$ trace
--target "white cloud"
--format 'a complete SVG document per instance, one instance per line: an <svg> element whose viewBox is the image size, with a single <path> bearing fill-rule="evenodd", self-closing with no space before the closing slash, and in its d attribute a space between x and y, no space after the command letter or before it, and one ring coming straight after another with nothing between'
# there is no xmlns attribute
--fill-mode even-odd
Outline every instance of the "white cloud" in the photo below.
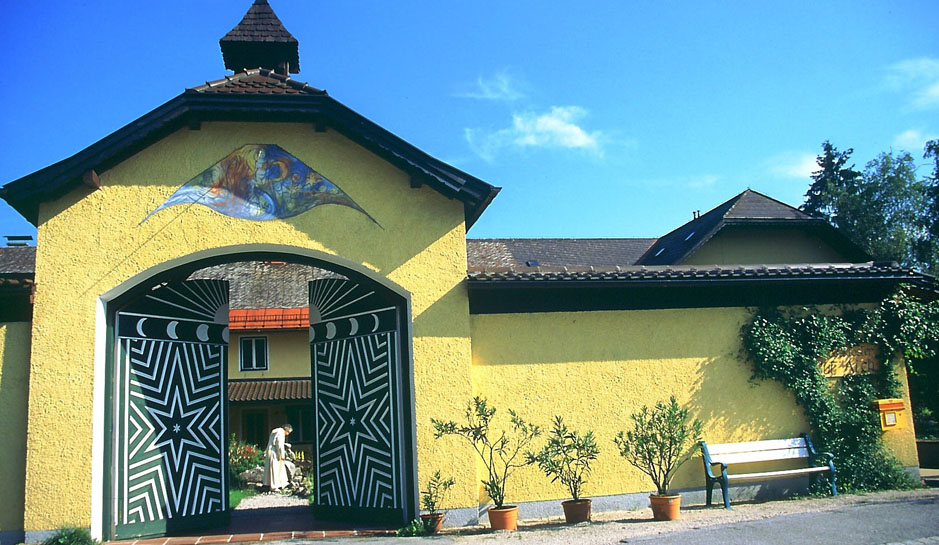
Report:
<svg viewBox="0 0 939 545"><path fill-rule="evenodd" d="M894 64L888 67L885 82L889 89L899 92L909 93L910 97L909 104L912 108L921 110L939 107L939 59L926 57L908 59Z"/></svg>
<svg viewBox="0 0 939 545"><path fill-rule="evenodd" d="M679 182L683 185L690 188L704 188L712 186L722 179L718 176L709 174L702 175L691 177Z"/></svg>
<svg viewBox="0 0 939 545"><path fill-rule="evenodd" d="M909 129L897 135L893 141L893 146L898 149L910 152L915 155L917 151L923 150L926 141L939 138L936 134L929 134L917 129Z"/></svg>
<svg viewBox="0 0 939 545"><path fill-rule="evenodd" d="M512 101L524 98L525 94L518 90L516 80L503 70L489 78L485 78L480 76L470 90L456 93L456 96L463 98L469 98L485 100Z"/></svg>
<svg viewBox="0 0 939 545"><path fill-rule="evenodd" d="M601 156L603 152L601 143L605 137L602 131L587 131L578 123L589 114L586 109L576 106L552 106L549 111L542 113L526 112L512 114L512 123L510 127L491 132L487 132L481 129L464 129L465 136L472 149L487 161L492 161L498 152L506 148L546 148L582 150Z"/></svg>
<svg viewBox="0 0 939 545"><path fill-rule="evenodd" d="M780 153L771 157L766 161L766 165L770 173L779 178L791 178L804 179L810 177L814 171L819 170L816 160L816 155L812 153L798 152L789 151Z"/></svg>

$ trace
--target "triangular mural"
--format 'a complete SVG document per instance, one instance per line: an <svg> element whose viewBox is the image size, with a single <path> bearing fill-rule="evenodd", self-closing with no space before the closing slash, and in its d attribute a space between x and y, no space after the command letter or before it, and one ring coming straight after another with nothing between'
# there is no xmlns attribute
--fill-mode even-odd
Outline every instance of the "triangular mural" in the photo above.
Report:
<svg viewBox="0 0 939 545"><path fill-rule="evenodd" d="M327 204L343 205L361 212L379 226L378 222L355 202L338 186L276 144L249 144L237 149L183 185L144 219L142 223L161 210L178 204L199 204L231 217L257 221L282 219L298 215L314 207Z"/></svg>

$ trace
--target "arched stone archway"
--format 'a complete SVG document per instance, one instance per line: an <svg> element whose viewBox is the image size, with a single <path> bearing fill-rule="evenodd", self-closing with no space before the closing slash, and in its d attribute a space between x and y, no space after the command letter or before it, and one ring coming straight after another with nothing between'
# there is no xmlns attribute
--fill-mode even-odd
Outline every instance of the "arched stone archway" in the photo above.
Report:
<svg viewBox="0 0 939 545"><path fill-rule="evenodd" d="M334 520L403 522L416 515L417 501L413 376L410 346L409 296L406 291L366 268L326 254L302 249L256 245L218 249L173 260L138 275L102 296L108 333L106 356L102 536L111 539L171 533L223 525L228 521L226 454L227 446L227 285L219 280L185 280L194 271L214 264L252 260L273 260L307 264L341 274L344 279L314 281L310 286L311 318L311 371L317 427L315 472L317 484L316 517Z"/></svg>

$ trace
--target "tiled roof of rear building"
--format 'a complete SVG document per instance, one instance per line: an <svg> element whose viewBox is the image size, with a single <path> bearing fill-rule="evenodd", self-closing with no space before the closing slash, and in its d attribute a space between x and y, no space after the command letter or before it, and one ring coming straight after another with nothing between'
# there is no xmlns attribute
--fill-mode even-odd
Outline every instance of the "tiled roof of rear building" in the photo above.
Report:
<svg viewBox="0 0 939 545"><path fill-rule="evenodd" d="M736 197L736 201L724 215L724 219L739 219L810 220L813 218L795 208L770 197L748 189Z"/></svg>
<svg viewBox="0 0 939 545"><path fill-rule="evenodd" d="M35 267L36 248L33 246L26 246L22 247L0 247L0 275L30 275L34 273Z"/></svg>
<svg viewBox="0 0 939 545"><path fill-rule="evenodd" d="M253 68L213 81L207 82L203 85L188 89L187 92L238 94L297 94L326 95L325 91L313 87L304 82L298 81L265 68Z"/></svg>
<svg viewBox="0 0 939 545"><path fill-rule="evenodd" d="M517 238L501 238L497 239L467 239L467 263L469 271L478 271L495 269L506 270L530 270L535 267L541 270L562 270L566 267L611 267L632 265L657 240L650 238L537 238L533 239Z"/></svg>

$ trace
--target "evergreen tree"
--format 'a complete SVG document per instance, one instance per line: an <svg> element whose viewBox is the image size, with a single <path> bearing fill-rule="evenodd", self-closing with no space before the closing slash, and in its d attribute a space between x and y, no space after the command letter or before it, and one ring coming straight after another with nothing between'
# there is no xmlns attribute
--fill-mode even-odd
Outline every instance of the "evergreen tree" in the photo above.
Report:
<svg viewBox="0 0 939 545"><path fill-rule="evenodd" d="M800 208L806 213L832 221L833 217L837 213L839 200L843 194L856 191L857 185L862 174L854 169L854 164L846 166L854 150L850 148L840 153L836 147L826 140L822 145L823 152L815 159L820 169L812 174L813 183L805 194L807 200Z"/></svg>

